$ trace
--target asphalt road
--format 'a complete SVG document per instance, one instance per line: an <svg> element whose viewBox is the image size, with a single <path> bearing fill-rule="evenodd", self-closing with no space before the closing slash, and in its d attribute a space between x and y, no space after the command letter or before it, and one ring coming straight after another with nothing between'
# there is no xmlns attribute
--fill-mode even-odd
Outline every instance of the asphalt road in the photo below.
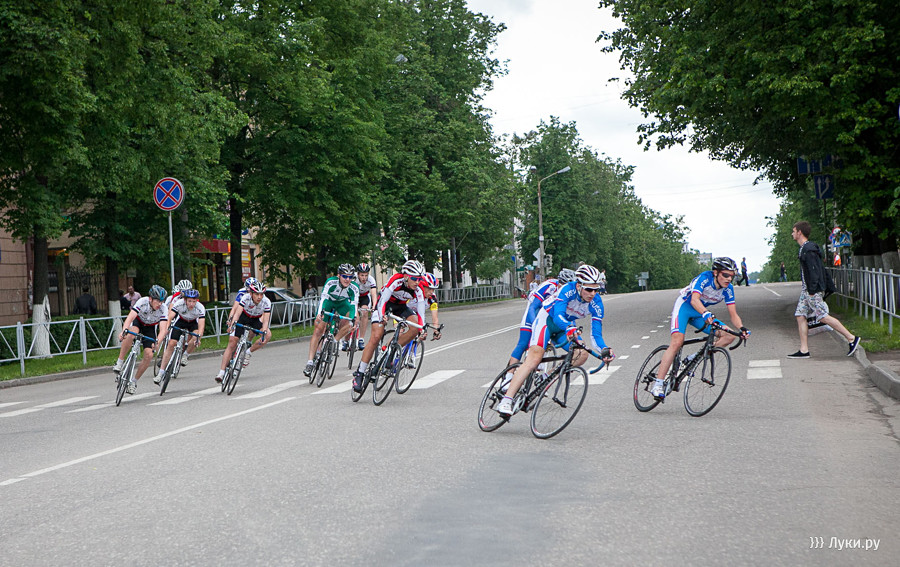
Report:
<svg viewBox="0 0 900 567"><path fill-rule="evenodd" d="M442 310L443 340L430 343L416 388L375 408L368 394L356 405L349 400L349 373L343 368L319 391L301 376L307 342L270 345L258 352L229 398L212 382L218 359L194 359L162 398L147 375L134 395L115 408L112 372L0 390L0 565L635 565L897 565L900 549L895 533L900 515L900 405L870 385L856 360L845 357L846 346L827 334L811 338L812 360L786 359L798 347L792 309L800 289L793 283L739 288L738 309L753 334L750 346L732 352L733 378L721 403L706 417L690 418L677 396L649 413L638 413L631 402L636 369L653 347L666 341L674 290L606 297L605 337L620 357L595 376L582 411L568 428L550 441L534 439L523 414L492 434L479 431L475 418L484 387L503 366L516 339L524 301Z"/></svg>

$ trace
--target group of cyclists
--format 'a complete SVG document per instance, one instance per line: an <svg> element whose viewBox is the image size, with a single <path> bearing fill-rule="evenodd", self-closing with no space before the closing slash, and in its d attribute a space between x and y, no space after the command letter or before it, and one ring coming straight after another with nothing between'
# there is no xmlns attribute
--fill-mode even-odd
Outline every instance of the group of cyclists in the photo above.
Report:
<svg viewBox="0 0 900 567"><path fill-rule="evenodd" d="M362 350L360 362L353 374L353 390L362 391L365 373L385 332L385 324L389 315L414 323L397 339L403 347L424 331L426 309L432 313L433 341L441 338L435 294L437 279L418 260L409 260L385 283L379 294L369 264L340 264L337 275L325 281L318 305L304 373L308 377L315 366L316 348L330 318L336 315L341 317L337 338L345 351L350 347L346 338L358 325L360 332L356 347ZM582 318L591 317L590 336L592 347L607 365L616 355L603 339L604 306L600 296L606 285L606 275L593 266L585 264L574 270L565 269L530 292L520 326L519 339L510 356L509 364L522 363L506 376L502 389L504 396L496 410L507 418L514 412L513 399L528 377L541 363L549 345L568 351L573 343L584 344L575 323ZM196 332L182 361L186 366L188 355L198 346L205 329L205 309L190 281L182 279L167 299L166 289L156 285L132 307L123 325L119 357L113 369L118 374L136 336L125 333L127 328L140 335L145 355L136 372L136 379L140 378L152 360L154 343L162 343L171 327L159 372L153 382L158 383L182 331ZM712 269L700 273L678 294L671 315L670 342L661 362L650 394L659 399L665 398L664 379L677 353L682 348L688 324L709 334L714 317L708 308L724 300L732 323L746 340L750 333L737 313L732 282L737 272L737 265L730 257L718 257L713 260ZM272 337L270 329L271 303L265 295L266 285L251 276L237 295L227 320L229 338L215 382L221 382L236 345L247 326L260 332L260 339L254 342L243 363L246 367L253 353ZM732 335L717 330L715 346L726 346L735 339ZM582 366L590 354L583 349L573 357L573 365ZM134 393L137 382L131 382L126 392ZM364 341L370 312L369 341Z"/></svg>

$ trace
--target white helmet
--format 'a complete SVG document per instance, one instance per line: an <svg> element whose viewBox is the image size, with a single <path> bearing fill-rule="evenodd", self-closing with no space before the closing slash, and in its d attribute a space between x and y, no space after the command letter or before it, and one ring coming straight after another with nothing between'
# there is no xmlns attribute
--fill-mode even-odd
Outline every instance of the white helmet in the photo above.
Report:
<svg viewBox="0 0 900 567"><path fill-rule="evenodd" d="M601 280L600 272L593 266L585 264L579 267L575 272L576 281L584 285L599 285Z"/></svg>
<svg viewBox="0 0 900 567"><path fill-rule="evenodd" d="M185 279L183 279L176 284L175 289L176 291L180 291L182 292L193 288L192 281Z"/></svg>
<svg viewBox="0 0 900 567"><path fill-rule="evenodd" d="M424 265L420 262L416 260L410 260L403 264L401 270L404 275L413 276L424 276L426 272Z"/></svg>

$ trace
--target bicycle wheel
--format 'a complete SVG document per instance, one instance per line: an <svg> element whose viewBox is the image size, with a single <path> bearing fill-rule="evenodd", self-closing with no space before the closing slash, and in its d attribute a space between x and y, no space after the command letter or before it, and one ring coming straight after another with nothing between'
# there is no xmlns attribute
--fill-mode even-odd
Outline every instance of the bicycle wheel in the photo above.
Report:
<svg viewBox="0 0 900 567"><path fill-rule="evenodd" d="M226 390L227 395L231 395L238 381L243 365L244 360L248 347L247 342L242 344L239 344L237 352L232 361L232 366L230 374L231 375Z"/></svg>
<svg viewBox="0 0 900 567"><path fill-rule="evenodd" d="M557 434L570 424L580 409L586 397L588 383L586 371L580 367L570 367L557 375L545 388L536 401L531 414L531 429L536 438L549 439Z"/></svg>
<svg viewBox="0 0 900 567"><path fill-rule="evenodd" d="M160 397L165 393L167 386L180 364L181 352L181 346L179 342L175 347L175 349L170 359L161 381L160 384Z"/></svg>
<svg viewBox="0 0 900 567"><path fill-rule="evenodd" d="M484 395L480 404L478 414L478 424L481 431L490 432L497 429L507 422L510 418L501 416L495 409L502 399L503 395L500 391L500 388L503 383L508 372L513 372L522 363L516 363L507 367L491 382Z"/></svg>
<svg viewBox="0 0 900 567"><path fill-rule="evenodd" d="M173 358L177 353L177 363L172 374L171 379L177 379L178 376L182 367L181 363L185 355L185 349L186 347L184 339L181 339L177 342L175 352L173 352Z"/></svg>
<svg viewBox="0 0 900 567"><path fill-rule="evenodd" d="M362 397L369 383L369 372L367 371L362 379L363 380L362 389L358 392L351 387L350 392L352 402L358 402Z"/></svg>
<svg viewBox="0 0 900 567"><path fill-rule="evenodd" d="M402 362L402 351L397 345L391 345L385 354L379 361L376 368L373 372L373 404L380 405L386 400L394 386L398 371Z"/></svg>
<svg viewBox="0 0 900 567"><path fill-rule="evenodd" d="M355 353L357 349L357 342L359 334L359 329L357 328L350 334L349 338L348 361L348 369L353 369L353 361Z"/></svg>
<svg viewBox="0 0 900 567"><path fill-rule="evenodd" d="M317 378L325 354L323 349L325 342L326 334L323 334L318 341L314 355L314 366L308 378L310 384L314 384Z"/></svg>
<svg viewBox="0 0 900 567"><path fill-rule="evenodd" d="M640 411L645 412L649 411L655 408L661 402L650 394L650 389L657 375L657 371L660 365L662 357L668 347L666 346L659 346L646 358L639 371L635 380L633 398L635 407Z"/></svg>
<svg viewBox="0 0 900 567"><path fill-rule="evenodd" d="M701 362L695 375L686 377L684 385L684 403L686 411L692 416L696 417L703 416L714 408L723 396L730 380L731 368L730 354L723 348L717 347L709 350L709 357Z"/></svg>
<svg viewBox="0 0 900 567"><path fill-rule="evenodd" d="M135 360L135 356L132 351L126 359L118 378L117 387L117 392L115 401L115 405L119 406L134 372Z"/></svg>
<svg viewBox="0 0 900 567"><path fill-rule="evenodd" d="M331 347L337 343L332 335L326 335L320 343L321 350L314 374L316 387L321 387L329 373L332 363L332 359L337 357Z"/></svg>
<svg viewBox="0 0 900 567"><path fill-rule="evenodd" d="M557 356L557 351L556 347L551 343L553 342L548 341L548 344L545 350L544 355L545 358L551 358ZM561 361L554 361L546 363L544 367L542 371L549 375L563 362Z"/></svg>
<svg viewBox="0 0 900 567"><path fill-rule="evenodd" d="M396 390L398 394L402 394L409 390L409 389L414 382L421 368L425 349L425 343L416 339L407 345L404 349L405 354L403 363L398 371L395 383Z"/></svg>

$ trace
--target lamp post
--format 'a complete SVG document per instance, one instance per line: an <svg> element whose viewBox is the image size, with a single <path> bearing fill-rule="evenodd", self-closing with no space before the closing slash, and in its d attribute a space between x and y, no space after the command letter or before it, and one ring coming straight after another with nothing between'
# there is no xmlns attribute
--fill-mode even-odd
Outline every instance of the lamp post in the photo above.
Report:
<svg viewBox="0 0 900 567"><path fill-rule="evenodd" d="M541 182L556 175L570 171L571 167L567 166L543 178L538 181L538 188L537 192L538 196L539 228L540 271L541 281L545 281L545 259L544 240L542 220Z"/></svg>

